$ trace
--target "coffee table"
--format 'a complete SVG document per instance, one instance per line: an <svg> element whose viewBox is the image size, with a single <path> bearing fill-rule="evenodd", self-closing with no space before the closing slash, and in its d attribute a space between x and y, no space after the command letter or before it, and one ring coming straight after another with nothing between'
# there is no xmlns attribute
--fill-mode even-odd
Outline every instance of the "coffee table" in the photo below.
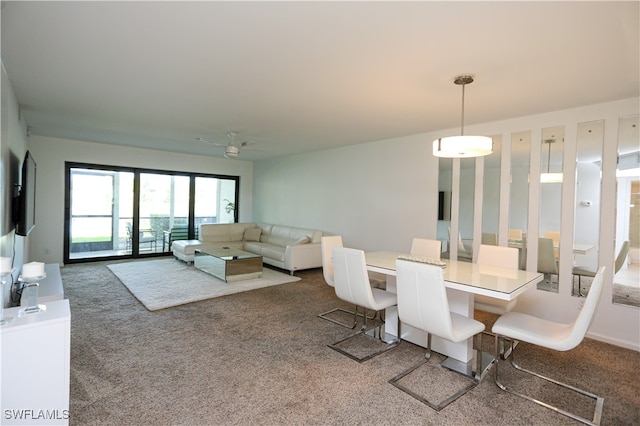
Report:
<svg viewBox="0 0 640 426"><path fill-rule="evenodd" d="M263 261L262 256L237 249L229 248L195 248L194 266L199 269L213 276L226 282L230 282L251 279L261 277L263 269Z"/></svg>

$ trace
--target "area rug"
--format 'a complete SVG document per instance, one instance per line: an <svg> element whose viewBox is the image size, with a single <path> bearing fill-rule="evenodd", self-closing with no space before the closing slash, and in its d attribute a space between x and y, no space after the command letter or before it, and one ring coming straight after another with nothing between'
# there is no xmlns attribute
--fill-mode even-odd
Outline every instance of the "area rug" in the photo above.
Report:
<svg viewBox="0 0 640 426"><path fill-rule="evenodd" d="M281 273L265 267L261 278L226 283L194 267L176 259L172 258L159 260L141 261L111 264L106 265L140 302L150 311L154 311L184 304L256 289L288 283L300 280L300 278Z"/></svg>

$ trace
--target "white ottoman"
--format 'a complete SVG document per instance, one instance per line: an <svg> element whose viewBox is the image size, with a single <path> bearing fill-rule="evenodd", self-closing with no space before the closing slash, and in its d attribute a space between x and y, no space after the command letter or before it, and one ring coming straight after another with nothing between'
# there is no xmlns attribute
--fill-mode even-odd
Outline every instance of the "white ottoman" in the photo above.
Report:
<svg viewBox="0 0 640 426"><path fill-rule="evenodd" d="M193 263L195 256L195 249L201 246L202 242L199 240L178 240L172 242L172 252L175 257L188 263Z"/></svg>

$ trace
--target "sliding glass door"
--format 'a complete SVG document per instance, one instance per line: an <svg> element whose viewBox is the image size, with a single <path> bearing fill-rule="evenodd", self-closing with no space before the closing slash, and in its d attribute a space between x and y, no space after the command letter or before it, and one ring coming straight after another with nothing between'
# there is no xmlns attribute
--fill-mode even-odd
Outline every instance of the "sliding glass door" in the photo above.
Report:
<svg viewBox="0 0 640 426"><path fill-rule="evenodd" d="M133 169L84 164L66 163L65 213L65 262L71 263L98 259L155 256L165 255L171 252L171 243L176 240L197 238L200 223L229 223L237 221L238 177Z"/></svg>
<svg viewBox="0 0 640 426"><path fill-rule="evenodd" d="M127 219L131 221L133 204L133 173L110 170L73 168L69 175L69 195L68 199L73 201L67 210L69 214L65 252L71 260L86 257L98 257L125 250L127 235L125 224Z"/></svg>
<svg viewBox="0 0 640 426"><path fill-rule="evenodd" d="M140 237L137 245L140 253L149 251L156 252L170 252L169 235L164 235L177 227L187 228L189 221L189 194L190 180L189 176L170 175L157 173L140 173L140 205L138 217L138 233Z"/></svg>

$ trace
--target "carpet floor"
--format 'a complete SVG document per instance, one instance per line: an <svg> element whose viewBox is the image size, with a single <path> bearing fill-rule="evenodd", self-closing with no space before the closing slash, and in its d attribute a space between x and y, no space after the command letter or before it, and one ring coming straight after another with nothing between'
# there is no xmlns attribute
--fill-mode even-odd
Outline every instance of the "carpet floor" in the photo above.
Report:
<svg viewBox="0 0 640 426"><path fill-rule="evenodd" d="M250 290L297 281L299 278L264 267L261 278L256 278L227 283L212 276L194 267L172 257L165 259L115 263L107 266L129 290L148 310L152 311Z"/></svg>
<svg viewBox="0 0 640 426"><path fill-rule="evenodd" d="M337 306L348 308L323 280L321 269L296 273L302 281L269 287L151 312L144 308L102 263L70 265L61 269L65 290L71 306L71 364L70 421L71 425L322 425L327 424L438 425L571 425L575 422L548 409L498 390L490 374L474 389L438 413L389 384L388 380L423 358L425 349L407 342L361 365L326 346L352 332L315 316ZM637 352L586 339L575 350L560 353L522 344L515 350L521 364L605 397L602 425L640 425L640 383L637 379L640 360ZM507 364L499 364L503 380L589 416L591 404L573 395L567 395L513 371ZM427 368L412 380L436 396L458 384L436 365L443 358L435 354ZM492 341L485 337L483 347L491 351ZM490 323L496 317L480 318Z"/></svg>

